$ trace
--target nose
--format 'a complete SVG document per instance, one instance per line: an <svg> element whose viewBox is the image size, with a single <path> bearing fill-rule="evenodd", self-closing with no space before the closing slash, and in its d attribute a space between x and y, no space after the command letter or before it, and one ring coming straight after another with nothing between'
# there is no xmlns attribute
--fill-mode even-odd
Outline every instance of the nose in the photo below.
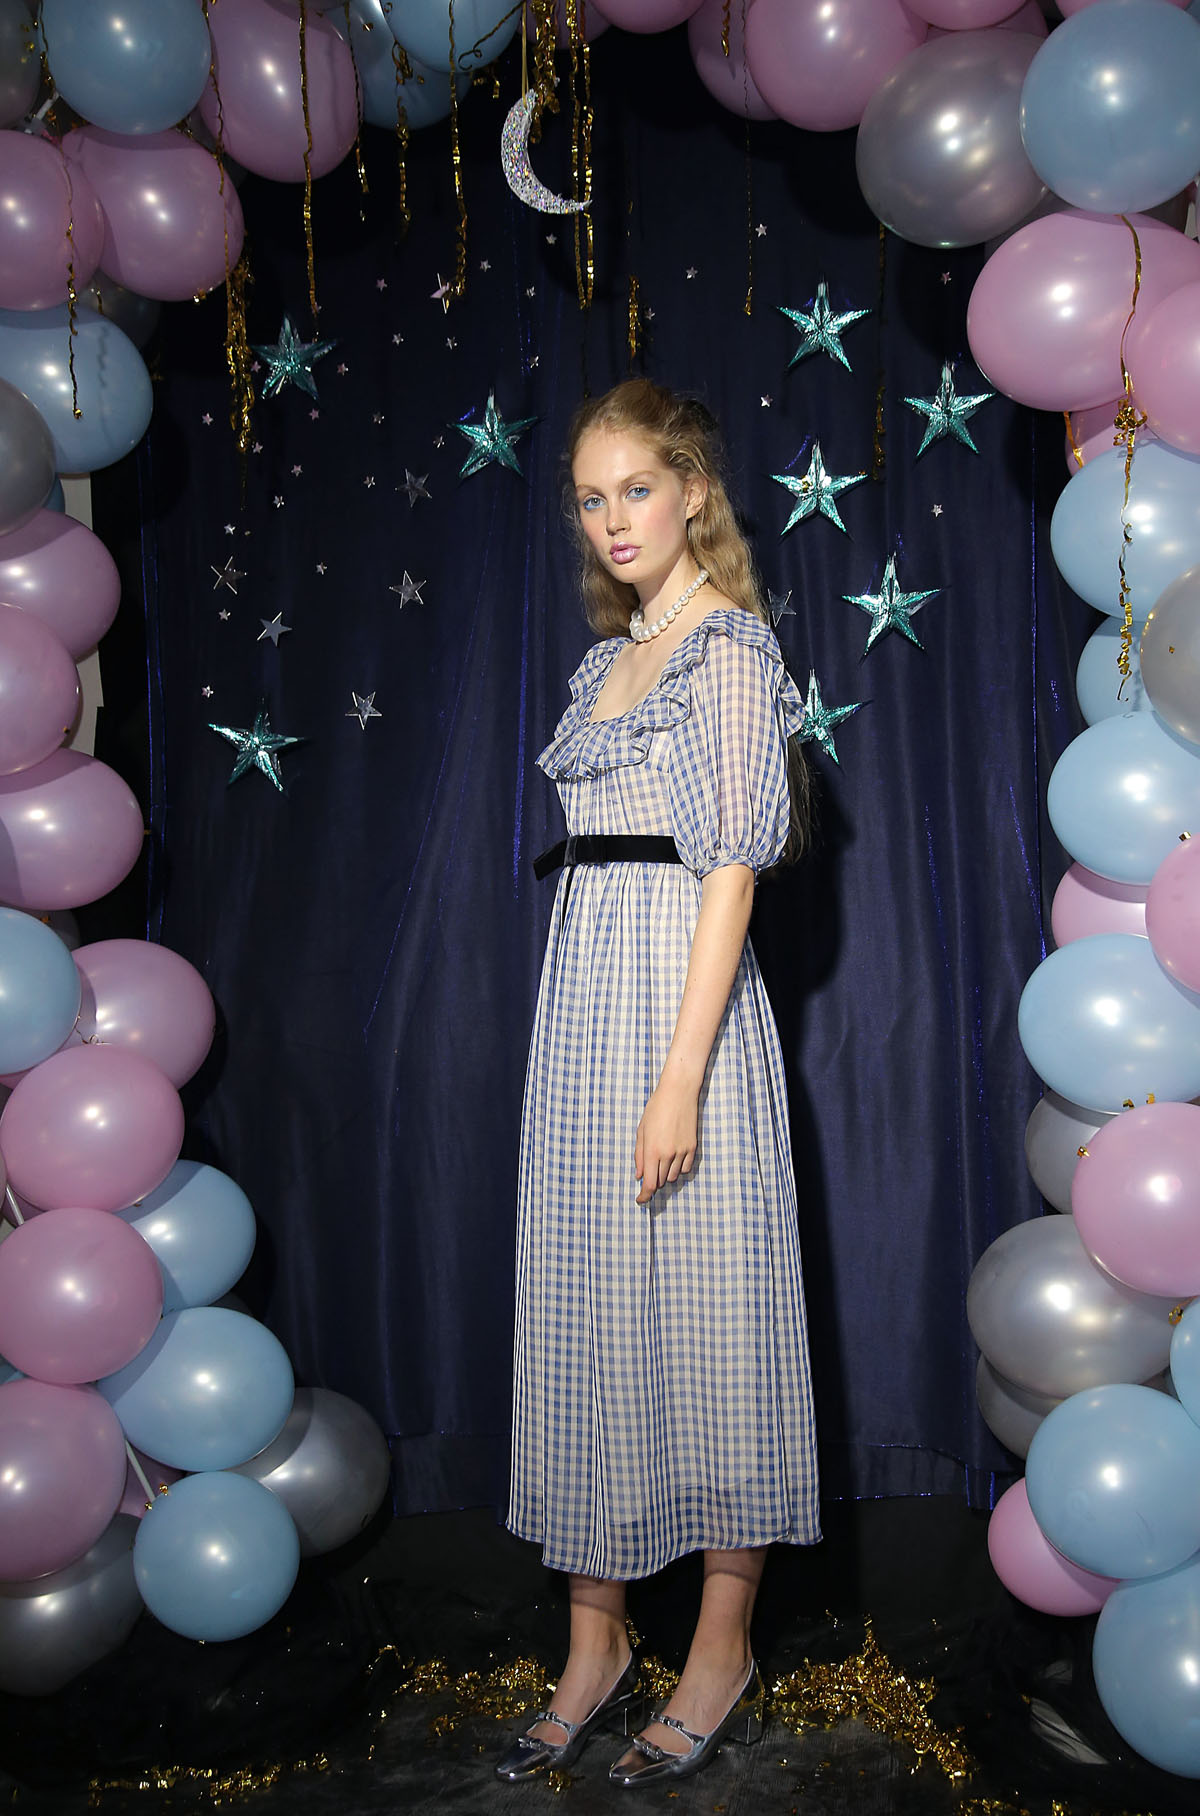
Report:
<svg viewBox="0 0 1200 1816"><path fill-rule="evenodd" d="M610 505L607 515L606 526L608 535L612 537L627 526L627 514L624 510L622 501L618 498Z"/></svg>

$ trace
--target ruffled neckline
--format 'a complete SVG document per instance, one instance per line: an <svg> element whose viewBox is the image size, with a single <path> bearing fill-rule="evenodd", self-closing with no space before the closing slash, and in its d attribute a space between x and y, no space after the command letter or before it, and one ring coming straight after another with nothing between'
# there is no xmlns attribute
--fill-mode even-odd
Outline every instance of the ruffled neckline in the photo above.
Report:
<svg viewBox="0 0 1200 1816"><path fill-rule="evenodd" d="M599 693L617 655L628 641L622 637L607 638L591 648L571 678L571 701L546 749L537 757L538 766L553 780L579 780L645 761L653 734L687 719L691 710L690 672L703 663L713 633L759 650L776 667L775 685L783 706L786 737L800 730L804 708L798 690L786 670L776 636L762 620L744 608L721 607L710 612L671 653L647 694L622 714L592 722L591 715Z"/></svg>

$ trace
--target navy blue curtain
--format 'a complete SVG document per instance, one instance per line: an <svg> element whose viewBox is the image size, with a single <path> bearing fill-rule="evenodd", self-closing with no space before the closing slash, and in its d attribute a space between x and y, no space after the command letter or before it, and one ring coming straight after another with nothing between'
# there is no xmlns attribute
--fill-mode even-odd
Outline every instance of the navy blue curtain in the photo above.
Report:
<svg viewBox="0 0 1200 1816"><path fill-rule="evenodd" d="M854 184L853 138L741 124L711 102L692 71L683 32L636 40L612 31L594 46L596 300L579 309L572 223L519 204L499 170L498 128L520 85L516 50L461 108L468 291L447 312L434 294L454 274L459 224L446 126L414 136L407 170L413 225L402 234L394 148L384 134L367 134L368 195L348 165L316 186L314 218L318 321L310 313L299 190L247 179L250 340L274 344L286 311L303 339L336 343L313 367L319 400L294 387L259 402L244 464L229 436L223 298L166 312L154 422L136 470L149 676L149 930L200 967L221 1006L221 1038L191 1097L190 1151L230 1171L251 1195L262 1232L246 1295L287 1344L300 1379L354 1394L376 1413L393 1444L399 1512L500 1500L506 1480L514 1181L523 1068L551 886L534 883L530 858L559 833L558 808L534 761L564 705L566 677L588 644L560 502L565 421L578 398L636 370L703 395L725 427L735 488L768 586L789 601L778 635L802 692L815 670L826 705L863 704L834 731L840 767L814 747L821 839L800 869L762 886L753 930L786 1046L826 1489L837 1496L959 1491L984 1504L1007 1460L978 1419L963 1295L972 1264L992 1237L1039 1208L1023 1165L1021 1131L1039 1090L1016 1041L1016 998L1044 949L1045 905L1063 863L1040 806L1051 761L1077 729L1070 678L1088 614L1055 584L1044 537L1046 512L1065 477L1060 427L995 398L969 420L978 452L945 438L917 457L925 419L903 400L934 395L946 359L963 394L987 389L966 350L965 310L980 250L937 252L881 237ZM831 473L869 475L838 499L847 534L820 515L781 535L794 499L770 476L805 471L815 441ZM870 311L843 335L850 372L822 353L789 367L798 332L778 308L806 308L824 279L833 308ZM939 589L912 620L923 648L890 631L864 656L870 619L842 596L877 593L890 554L904 591ZM490 393L503 419L537 418L516 443L521 475L494 463L464 480L462 421L480 421ZM281 735L282 794L253 769L229 785L236 750L208 725L250 728L261 703ZM542 178L569 190L570 107L533 151ZM629 346L633 282L641 333Z"/></svg>

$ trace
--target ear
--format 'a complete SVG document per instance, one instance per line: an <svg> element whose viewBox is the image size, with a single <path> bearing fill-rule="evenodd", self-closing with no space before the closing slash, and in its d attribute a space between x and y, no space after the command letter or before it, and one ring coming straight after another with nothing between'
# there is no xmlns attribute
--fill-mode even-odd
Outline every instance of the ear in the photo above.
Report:
<svg viewBox="0 0 1200 1816"><path fill-rule="evenodd" d="M707 497L708 480L701 474L694 473L689 475L684 484L684 492L686 515L689 520L699 514Z"/></svg>

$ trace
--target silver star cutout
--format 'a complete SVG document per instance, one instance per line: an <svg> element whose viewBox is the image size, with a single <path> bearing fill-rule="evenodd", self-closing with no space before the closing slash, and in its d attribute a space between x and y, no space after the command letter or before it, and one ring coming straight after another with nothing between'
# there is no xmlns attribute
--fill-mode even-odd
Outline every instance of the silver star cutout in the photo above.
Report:
<svg viewBox="0 0 1200 1816"><path fill-rule="evenodd" d="M408 497L410 508L415 508L415 504L420 498L431 499L431 495L427 488L428 474L418 477L405 467L405 481L394 488Z"/></svg>
<svg viewBox="0 0 1200 1816"><path fill-rule="evenodd" d="M866 472L834 477L825 468L819 443L814 442L807 473L798 478L789 474L775 474L772 478L795 494L796 502L781 534L785 534L797 523L819 512L827 517L842 533L847 533L836 504L836 495L864 481Z"/></svg>
<svg viewBox="0 0 1200 1816"><path fill-rule="evenodd" d="M840 335L853 323L870 312L865 309L845 311L836 315L830 307L826 280L821 280L810 311L794 310L779 305L780 311L791 320L803 336L789 363L789 369L807 356L819 351L827 353L848 370L852 369L841 345Z"/></svg>
<svg viewBox="0 0 1200 1816"><path fill-rule="evenodd" d="M374 703L376 696L375 691L362 697L352 690L353 707L344 715L348 717L356 717L359 721L361 729L365 730L367 722L370 718L382 717L382 713L375 708Z"/></svg>
<svg viewBox="0 0 1200 1816"><path fill-rule="evenodd" d="M765 223L760 222L755 226L756 237L761 238L766 236L768 230Z"/></svg>
<svg viewBox="0 0 1200 1816"><path fill-rule="evenodd" d="M911 625L911 614L942 589L902 593L899 588L896 571L896 557L893 553L888 559L879 593L842 597L871 615L872 623L863 654L867 654L879 637L889 630L898 630L918 648L923 648Z"/></svg>
<svg viewBox="0 0 1200 1816"><path fill-rule="evenodd" d="M272 621L261 619L263 628L256 640L260 641L269 639L277 649L280 635L290 632L292 628L282 622L282 614L278 613Z"/></svg>
<svg viewBox="0 0 1200 1816"><path fill-rule="evenodd" d="M218 613L218 619L223 622L230 620L231 615L228 609L221 609Z"/></svg>
<svg viewBox="0 0 1200 1816"><path fill-rule="evenodd" d="M521 435L537 421L536 417L505 423L496 410L494 393L489 393L483 424L456 423L452 425L472 444L472 450L460 469L460 477L469 477L493 461L503 465L520 475L521 469L512 445Z"/></svg>
<svg viewBox="0 0 1200 1816"><path fill-rule="evenodd" d="M831 708L824 705L815 672L810 670L808 689L801 725L796 735L801 742L814 741L835 763L839 763L832 732L836 726L861 708L862 702Z"/></svg>
<svg viewBox="0 0 1200 1816"><path fill-rule="evenodd" d="M795 610L789 605L793 589L788 589L785 593L779 594L768 588L768 608L772 624L776 629L784 616L795 616Z"/></svg>
<svg viewBox="0 0 1200 1816"><path fill-rule="evenodd" d="M216 575L213 590L217 590L224 587L236 596L238 589L238 583L241 579L246 577L244 571L237 570L233 565L233 557L227 559L223 568L217 568L214 564L210 564L211 571Z"/></svg>
<svg viewBox="0 0 1200 1816"><path fill-rule="evenodd" d="M270 346L255 346L254 350L268 365L269 375L263 387L263 396L274 397L290 382L316 400L318 394L311 368L314 363L334 348L336 341L304 343L298 337L289 316L284 314L277 343Z"/></svg>
<svg viewBox="0 0 1200 1816"><path fill-rule="evenodd" d="M933 442L947 436L952 436L972 451L979 452L965 424L968 418L996 394L992 392L961 397L955 392L952 363L943 362L939 387L935 396L928 398L905 397L904 402L927 418L925 432L917 453L918 459Z"/></svg>
<svg viewBox="0 0 1200 1816"><path fill-rule="evenodd" d="M227 785L231 784L253 766L271 781L276 789L283 792L277 752L302 740L271 731L268 709L263 704L256 714L252 730L210 723L208 728L237 746L237 757Z"/></svg>
<svg viewBox="0 0 1200 1816"><path fill-rule="evenodd" d="M418 603L424 604L421 590L427 582L423 580L419 582L414 582L406 569L401 583L390 585L388 590L398 594L400 606L404 607L415 599Z"/></svg>

